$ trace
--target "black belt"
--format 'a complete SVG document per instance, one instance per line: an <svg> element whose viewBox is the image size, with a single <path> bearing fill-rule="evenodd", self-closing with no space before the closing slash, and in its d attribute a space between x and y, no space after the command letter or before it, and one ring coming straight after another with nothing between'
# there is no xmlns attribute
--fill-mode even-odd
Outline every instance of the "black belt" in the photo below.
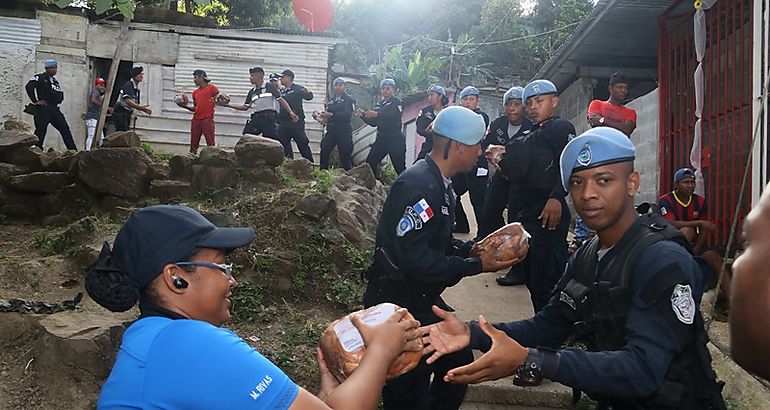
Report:
<svg viewBox="0 0 770 410"><path fill-rule="evenodd" d="M251 115L254 116L262 116L273 115L277 115L277 112L273 110L264 110L262 111L256 112Z"/></svg>

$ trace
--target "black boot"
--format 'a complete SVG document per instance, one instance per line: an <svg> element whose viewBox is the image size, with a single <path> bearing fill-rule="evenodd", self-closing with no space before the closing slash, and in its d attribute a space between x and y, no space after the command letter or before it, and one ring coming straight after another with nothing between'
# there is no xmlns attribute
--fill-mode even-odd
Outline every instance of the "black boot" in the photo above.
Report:
<svg viewBox="0 0 770 410"><path fill-rule="evenodd" d="M504 275L500 276L496 278L496 282L501 286L511 286L526 285L526 277L524 273L521 269L516 269L513 267Z"/></svg>

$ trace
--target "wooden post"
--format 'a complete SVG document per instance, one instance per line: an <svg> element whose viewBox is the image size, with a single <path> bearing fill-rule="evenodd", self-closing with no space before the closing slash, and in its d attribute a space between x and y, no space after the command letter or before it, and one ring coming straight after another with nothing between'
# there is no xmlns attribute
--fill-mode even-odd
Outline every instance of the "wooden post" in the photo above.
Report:
<svg viewBox="0 0 770 410"><path fill-rule="evenodd" d="M106 88L103 101L97 123L94 137L91 147L83 147L87 150L100 144L99 137L103 131L110 99L115 85L116 77L120 62L126 48L126 44L128 39L129 21L125 16L121 24L120 33L117 41L114 55L106 81Z"/></svg>

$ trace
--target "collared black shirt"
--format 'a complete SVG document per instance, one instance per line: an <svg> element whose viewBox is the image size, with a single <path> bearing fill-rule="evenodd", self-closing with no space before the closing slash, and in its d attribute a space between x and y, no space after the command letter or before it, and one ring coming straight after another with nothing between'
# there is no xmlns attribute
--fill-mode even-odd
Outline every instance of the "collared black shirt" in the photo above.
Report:
<svg viewBox="0 0 770 410"><path fill-rule="evenodd" d="M126 98L130 99L137 104L141 104L140 99L140 91L136 85L134 84L133 80L128 80L123 86L120 90L118 99L115 105L115 109L129 112L133 111L133 108L127 105L124 100Z"/></svg>
<svg viewBox="0 0 770 410"><path fill-rule="evenodd" d="M292 85L285 88L281 91L281 96L285 99L292 110L301 120L305 118L303 107L303 100L309 101L313 99L313 93L302 86L294 83ZM285 110L281 110L279 117L279 122L292 122L292 121L289 115Z"/></svg>
<svg viewBox="0 0 770 410"><path fill-rule="evenodd" d="M28 95L32 102L36 102L42 100L46 101L49 105L58 105L63 101L64 97L63 91L59 83L55 78L55 77L43 72L32 77L26 85L25 88Z"/></svg>
<svg viewBox="0 0 770 410"><path fill-rule="evenodd" d="M327 130L347 129L352 130L351 122L353 113L356 109L356 102L354 98L345 92L338 96L336 96L327 103L326 111L332 114L327 124Z"/></svg>
<svg viewBox="0 0 770 410"><path fill-rule="evenodd" d="M402 109L402 104L401 100L395 97L388 98L390 99L380 101L372 110L378 113L378 117L370 118L364 117L362 118L365 123L378 129L378 134L392 134L396 133L401 134L402 122L401 123Z"/></svg>
<svg viewBox="0 0 770 410"><path fill-rule="evenodd" d="M485 141L486 145L502 145L504 146L508 144L510 138L521 135L532 127L532 121L525 117L517 133L514 136L508 135L508 131L510 123L507 116L503 115L495 119L489 126L488 132Z"/></svg>
<svg viewBox="0 0 770 410"><path fill-rule="evenodd" d="M478 274L483 270L480 258L469 258L468 253L474 241L465 242L452 238L456 198L450 183L447 187L438 167L429 156L405 170L396 180L390 190L377 225L376 246L384 248L404 274L408 281L413 281L420 286L448 287L458 283L463 277Z"/></svg>

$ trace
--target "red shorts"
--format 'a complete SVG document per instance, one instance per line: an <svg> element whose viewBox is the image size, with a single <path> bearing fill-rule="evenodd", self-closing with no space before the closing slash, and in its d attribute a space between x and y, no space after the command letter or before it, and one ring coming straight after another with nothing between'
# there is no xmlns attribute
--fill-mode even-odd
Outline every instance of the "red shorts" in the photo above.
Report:
<svg viewBox="0 0 770 410"><path fill-rule="evenodd" d="M199 149L201 135L203 135L208 146L215 146L215 128L214 117L202 120L192 120L191 125L191 136L190 147L191 151L197 152L198 147Z"/></svg>

